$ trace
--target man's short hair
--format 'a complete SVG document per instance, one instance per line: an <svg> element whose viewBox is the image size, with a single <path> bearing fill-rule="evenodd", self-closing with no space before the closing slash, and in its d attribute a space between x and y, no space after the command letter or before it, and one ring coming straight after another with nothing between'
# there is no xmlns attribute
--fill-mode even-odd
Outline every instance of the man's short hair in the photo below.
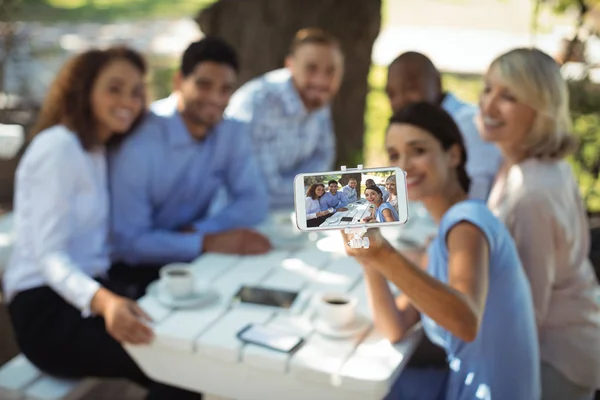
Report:
<svg viewBox="0 0 600 400"><path fill-rule="evenodd" d="M335 180L331 180L328 182L328 186L332 184L334 184L338 185L338 181Z"/></svg>
<svg viewBox="0 0 600 400"><path fill-rule="evenodd" d="M357 182L357 179L353 178L351 178L347 181L350 182L352 181Z"/></svg>
<svg viewBox="0 0 600 400"><path fill-rule="evenodd" d="M194 70L199 63L209 61L225 64L231 67L237 73L239 70L239 64L237 52L224 40L218 37L212 36L207 36L200 40L190 44L183 54L180 69L181 73L185 77L189 76Z"/></svg>
<svg viewBox="0 0 600 400"><path fill-rule="evenodd" d="M320 28L312 27L308 27L300 30L296 33L292 41L289 52L290 54L294 54L297 49L301 46L307 44L317 44L340 48L340 44L337 38L332 35L326 31Z"/></svg>

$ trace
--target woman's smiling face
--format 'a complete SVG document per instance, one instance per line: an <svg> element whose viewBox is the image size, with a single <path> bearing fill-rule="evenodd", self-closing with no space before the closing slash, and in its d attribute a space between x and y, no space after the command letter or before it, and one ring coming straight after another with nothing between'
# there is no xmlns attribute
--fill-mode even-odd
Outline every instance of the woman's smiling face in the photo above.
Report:
<svg viewBox="0 0 600 400"><path fill-rule="evenodd" d="M411 201L418 201L430 196L443 192L446 187L451 176L451 170L457 167L454 158L449 156L450 151L444 151L439 141L430 133L413 125L394 123L388 129L386 137L386 147L391 164L402 169L408 173L406 177L408 196Z"/></svg>

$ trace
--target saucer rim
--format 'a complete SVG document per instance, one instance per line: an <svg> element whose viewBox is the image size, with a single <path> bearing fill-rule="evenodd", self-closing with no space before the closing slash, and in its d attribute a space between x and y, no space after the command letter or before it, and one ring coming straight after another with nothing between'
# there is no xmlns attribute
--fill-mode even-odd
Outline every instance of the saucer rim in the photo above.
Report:
<svg viewBox="0 0 600 400"><path fill-rule="evenodd" d="M328 327L325 321L317 317L312 321L312 326L316 333L323 335L327 337L336 338L347 338L351 337L367 327L371 322L365 315L361 314L357 314L354 322L352 322L356 324L356 327L352 329L346 328L335 329L335 328ZM321 327L322 329L318 328Z"/></svg>
<svg viewBox="0 0 600 400"><path fill-rule="evenodd" d="M160 280L156 280L148 285L146 292L149 295L153 297L161 304L168 307L177 308L182 308L193 307L201 304L204 299L211 294L211 290L208 285L198 285L194 291L194 295L187 298L178 299L164 293L160 288L163 285Z"/></svg>

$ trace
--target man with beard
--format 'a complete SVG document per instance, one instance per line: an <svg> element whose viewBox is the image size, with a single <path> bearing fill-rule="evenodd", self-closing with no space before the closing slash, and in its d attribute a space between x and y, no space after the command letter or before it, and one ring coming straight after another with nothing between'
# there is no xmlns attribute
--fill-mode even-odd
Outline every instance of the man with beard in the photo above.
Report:
<svg viewBox="0 0 600 400"><path fill-rule="evenodd" d="M335 156L335 139L331 115L330 104L339 88L343 73L343 56L338 41L325 31L315 28L304 28L295 35L283 69L272 71L245 84L233 95L225 114L248 122L250 124L252 147L267 186L272 209L290 208L294 205L293 190L293 180L296 174L332 170Z"/></svg>
<svg viewBox="0 0 600 400"><path fill-rule="evenodd" d="M223 113L235 86L238 72L238 64L236 52L220 38L209 37L191 44L183 54L181 65L174 78L174 90L171 96L153 104L149 113L138 128L110 156L110 176L112 203L112 244L116 263L111 270L111 277L118 282L124 282L128 296L137 297L143 294L146 285L158 277L158 268L171 262L189 262L205 252L240 254L260 254L269 251L271 246L267 238L248 228L263 221L268 213L267 195L257 166L251 153L247 124L223 118ZM219 187L225 187L230 195L231 202L216 215L207 214Z"/></svg>

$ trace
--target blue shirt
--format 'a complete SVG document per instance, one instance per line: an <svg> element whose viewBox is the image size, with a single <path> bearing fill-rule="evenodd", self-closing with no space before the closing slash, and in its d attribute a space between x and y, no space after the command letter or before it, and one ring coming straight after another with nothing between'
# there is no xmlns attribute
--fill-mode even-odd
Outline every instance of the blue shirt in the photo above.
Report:
<svg viewBox="0 0 600 400"><path fill-rule="evenodd" d="M343 193L346 195L346 196L349 202L353 202L358 200L358 196L357 193L356 188L353 188L348 185L347 185L342 188Z"/></svg>
<svg viewBox="0 0 600 400"><path fill-rule="evenodd" d="M470 343L460 340L425 315L421 315L426 334L432 341L446 350L450 367L446 396L446 400L489 399L534 400L540 398L540 363L536 325L530 288L514 243L509 233L502 223L491 213L483 202L476 200L469 200L457 204L448 210L440 222L438 235L428 247L428 273L448 285L448 251L445 240L452 227L462 221L467 221L479 228L484 234L489 244L489 283L485 309L479 332L475 340Z"/></svg>
<svg viewBox="0 0 600 400"><path fill-rule="evenodd" d="M349 202L344 192L338 190L334 196L331 192L326 192L319 200L321 207L321 211L324 211L330 208L342 208L347 206Z"/></svg>
<svg viewBox="0 0 600 400"><path fill-rule="evenodd" d="M384 202L377 208L376 213L376 218L377 222L386 222L384 217L383 212L385 209L389 209L395 222L399 220L398 212L391 204L387 202Z"/></svg>
<svg viewBox="0 0 600 400"><path fill-rule="evenodd" d="M297 174L327 171L332 170L335 156L335 139L330 109L329 105L310 112L306 110L294 85L288 69L279 69L254 79L241 86L233 95L225 114L249 123L253 151L267 185L272 208L293 208L294 202L293 179Z"/></svg>
<svg viewBox="0 0 600 400"><path fill-rule="evenodd" d="M109 159L110 178L112 202L112 238L114 258L132 265L177 262L189 262L201 254L205 235L258 224L266 218L268 211L267 195L258 169L248 149L250 145L245 124L227 119L222 121L210 131L204 140L198 141L191 136L176 108L176 103L172 97L153 105L154 112L148 114L143 122ZM221 186L226 186L232 201L215 215L207 216L211 202ZM186 225L194 225L195 233L183 233L178 231Z"/></svg>

